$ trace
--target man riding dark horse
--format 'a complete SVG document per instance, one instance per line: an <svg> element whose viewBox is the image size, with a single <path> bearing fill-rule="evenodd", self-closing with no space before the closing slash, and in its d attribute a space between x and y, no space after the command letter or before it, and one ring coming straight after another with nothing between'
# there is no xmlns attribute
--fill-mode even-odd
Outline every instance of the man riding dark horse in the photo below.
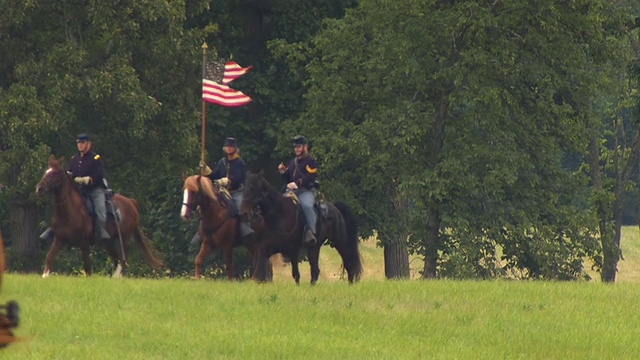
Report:
<svg viewBox="0 0 640 360"><path fill-rule="evenodd" d="M306 220L307 229L304 238L304 243L310 245L316 243L316 232L317 214L314 208L316 200L316 183L317 172L319 167L317 161L313 156L309 154L309 142L307 138L301 135L297 135L293 139L295 158L286 166L282 163L279 165L278 170L287 183L287 191L292 191L297 195Z"/></svg>
<svg viewBox="0 0 640 360"><path fill-rule="evenodd" d="M75 183L79 185L82 196L91 200L96 218L94 235L96 239L103 240L107 240L111 238L106 230L107 211L106 206L106 191L104 183L104 178L105 170L103 161L100 155L93 151L91 137L85 133L81 133L76 138L78 153L71 158L70 167L71 175ZM53 240L53 233L52 228L49 228L39 237L44 240Z"/></svg>
<svg viewBox="0 0 640 360"><path fill-rule="evenodd" d="M234 208L230 209L231 215L238 216L241 202L242 204L243 186L246 175L246 164L240 155L240 150L237 145L237 140L232 137L226 137L223 149L225 156L220 159L213 170L202 161L200 165L203 170L203 174L220 187L228 190L233 201L229 205ZM239 235L241 239L254 233L246 219L241 219L239 227ZM196 245L201 241L199 232L195 234L190 244Z"/></svg>

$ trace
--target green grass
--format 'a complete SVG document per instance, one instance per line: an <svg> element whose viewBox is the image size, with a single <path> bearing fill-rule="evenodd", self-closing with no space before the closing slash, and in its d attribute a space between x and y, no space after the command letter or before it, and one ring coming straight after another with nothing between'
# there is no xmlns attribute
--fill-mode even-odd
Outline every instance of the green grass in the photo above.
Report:
<svg viewBox="0 0 640 360"><path fill-rule="evenodd" d="M40 278L35 276L9 275L3 295L18 300L23 310L22 325L18 333L27 340L3 350L2 359L182 359L193 358L238 359L258 358L277 359L305 358L324 359L352 358L381 359L419 359L423 358L462 359L535 359L634 358L640 351L637 328L640 318L636 309L640 285L626 283L613 286L583 282L563 283L551 282L477 281L365 281L354 286L339 282L325 282L313 287L306 284L296 286L288 282L257 284L251 282L233 283L218 281L125 279L66 277Z"/></svg>
<svg viewBox="0 0 640 360"><path fill-rule="evenodd" d="M22 308L22 322L17 334L25 340L0 351L0 359L298 359L587 359L635 359L640 351L638 326L640 317L636 309L640 288L638 269L640 259L638 227L624 229L622 244L626 260L620 264L619 282L613 286L595 282L458 281L382 281L382 256L371 241L363 244L364 280L352 287L338 280L340 262L334 249L323 248L321 263L323 276L317 286L308 285L308 264L303 263L303 284L295 286L286 267L279 266L274 283L264 284L204 280L172 279L168 280L91 278L56 276L46 279L33 275L10 274L6 276L0 301L17 300Z"/></svg>

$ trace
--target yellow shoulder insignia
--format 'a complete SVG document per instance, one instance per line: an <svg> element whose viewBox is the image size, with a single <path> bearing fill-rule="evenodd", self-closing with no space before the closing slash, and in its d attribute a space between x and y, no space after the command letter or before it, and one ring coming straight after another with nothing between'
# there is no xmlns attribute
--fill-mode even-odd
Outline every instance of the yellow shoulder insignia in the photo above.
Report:
<svg viewBox="0 0 640 360"><path fill-rule="evenodd" d="M312 173L316 173L318 169L319 168L311 168L308 164L306 167L307 172Z"/></svg>
<svg viewBox="0 0 640 360"><path fill-rule="evenodd" d="M100 155L98 154L97 153L94 157L94 160L96 160L100 159Z"/></svg>

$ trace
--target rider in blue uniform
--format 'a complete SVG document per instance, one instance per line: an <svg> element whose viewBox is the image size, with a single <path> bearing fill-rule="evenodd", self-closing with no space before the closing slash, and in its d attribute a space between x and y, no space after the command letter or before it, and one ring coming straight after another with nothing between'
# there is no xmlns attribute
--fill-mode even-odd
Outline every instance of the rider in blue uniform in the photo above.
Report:
<svg viewBox="0 0 640 360"><path fill-rule="evenodd" d="M95 225L95 237L102 240L110 239L110 236L106 230L106 220L107 216L106 207L106 192L103 181L105 172L103 160L100 155L94 152L92 148L92 142L88 134L82 132L76 138L78 153L73 156L70 163L70 168L71 176L79 187L82 195L91 199L96 217ZM40 237L45 240L52 239L53 235L52 229L48 228Z"/></svg>
<svg viewBox="0 0 640 360"><path fill-rule="evenodd" d="M316 242L316 230L317 214L314 208L316 200L316 182L317 172L319 167L317 161L313 156L309 154L309 143L307 138L298 134L293 140L295 158L286 166L282 163L279 165L278 170L287 183L287 187L288 191L294 191L298 198L306 220L307 230L304 237L305 244L312 244Z"/></svg>
<svg viewBox="0 0 640 360"><path fill-rule="evenodd" d="M232 137L227 137L224 144L223 149L225 156L219 160L213 170L204 163L200 164L203 169L203 174L222 187L226 188L229 192L236 207L233 211L233 215L238 215L243 193L243 186L246 175L246 164L240 156L240 151L237 145L237 140ZM241 238L251 235L253 231L246 219L242 219L239 228ZM196 245L201 241L199 233L196 233L190 244Z"/></svg>

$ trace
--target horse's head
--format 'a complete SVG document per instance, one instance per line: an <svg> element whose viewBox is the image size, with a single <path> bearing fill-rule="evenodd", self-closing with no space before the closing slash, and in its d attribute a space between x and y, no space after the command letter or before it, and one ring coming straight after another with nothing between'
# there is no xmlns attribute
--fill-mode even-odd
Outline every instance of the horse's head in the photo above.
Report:
<svg viewBox="0 0 640 360"><path fill-rule="evenodd" d="M246 216L250 214L253 209L259 206L259 205L264 199L268 191L268 183L264 177L262 170L258 173L251 173L247 175L244 186L243 195L243 200L240 207L240 211L241 215Z"/></svg>
<svg viewBox="0 0 640 360"><path fill-rule="evenodd" d="M38 195L42 196L52 191L55 191L61 187L65 181L69 181L69 176L66 172L64 168L63 162L64 162L63 158L57 159L52 154L48 161L49 166L42 178L38 183L35 190Z"/></svg>
<svg viewBox="0 0 640 360"><path fill-rule="evenodd" d="M190 213L191 210L195 210L202 205L204 200L208 198L217 202L218 200L214 187L210 179L204 176L194 175L186 178L184 182L183 193L183 200L180 215L185 221L189 219Z"/></svg>

